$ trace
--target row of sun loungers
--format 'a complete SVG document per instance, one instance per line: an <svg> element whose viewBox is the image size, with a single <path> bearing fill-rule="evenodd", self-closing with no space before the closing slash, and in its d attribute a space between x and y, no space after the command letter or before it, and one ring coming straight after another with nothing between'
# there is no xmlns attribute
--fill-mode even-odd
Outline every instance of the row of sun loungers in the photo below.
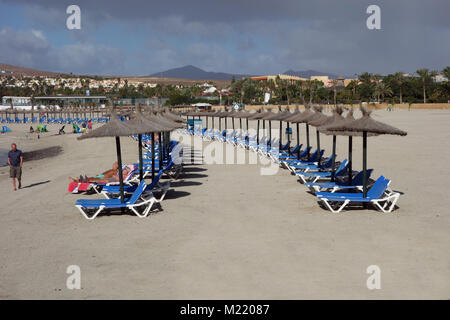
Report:
<svg viewBox="0 0 450 320"><path fill-rule="evenodd" d="M351 181L348 181L348 162L345 158L342 162L336 161L337 157L324 158L324 150L316 150L311 153L311 147L302 149L303 145L290 146L290 141L280 146L278 137L271 139L263 135L258 140L257 135L250 136L248 132L241 130L223 130L200 128L195 127L190 129L183 130L184 133L203 137L206 141L216 140L252 151L269 158L274 162L280 164L281 167L291 171L291 174L296 176L300 183L308 187L310 191L325 208L335 213L341 212L346 207L354 206L365 207L369 203L383 212L392 212L395 206L400 194L389 189L390 180L382 176L372 183L365 198L363 195L363 172L351 172ZM368 180L374 169L370 168L366 173Z"/></svg>
<svg viewBox="0 0 450 320"><path fill-rule="evenodd" d="M31 118L30 117L18 118L12 118L8 117L0 119L0 123L35 123L58 124L69 124L76 123L80 124L85 121L87 123L90 119L94 123L105 123L109 121L109 118L105 117L91 118L51 118L43 117L39 118L35 117Z"/></svg>
<svg viewBox="0 0 450 320"><path fill-rule="evenodd" d="M91 183L91 187L96 193L105 197L105 199L81 199L76 202L75 206L86 219L92 220L105 210L111 211L118 210L128 210L141 218L146 217L151 211L154 204L161 203L164 199L170 187L170 181L161 182L161 179L164 174L173 179L177 179L182 170L181 160L183 147L175 141L171 141L169 148L169 158L162 160L159 151L159 147L156 143L155 154L155 161L154 165L155 171L151 184L147 184L144 179L140 182L139 173L139 162L128 166L129 170L129 174L124 180L124 190L125 198L123 203L120 198L120 187L118 183L99 184ZM144 152L143 167L144 178L152 176L152 151L144 143L145 154Z"/></svg>

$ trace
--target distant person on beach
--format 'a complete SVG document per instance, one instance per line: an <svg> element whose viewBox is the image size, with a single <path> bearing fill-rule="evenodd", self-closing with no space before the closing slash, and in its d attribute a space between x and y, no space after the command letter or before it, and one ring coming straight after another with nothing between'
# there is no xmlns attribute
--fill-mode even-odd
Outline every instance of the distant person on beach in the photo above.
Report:
<svg viewBox="0 0 450 320"><path fill-rule="evenodd" d="M13 189L15 191L17 190L16 186L16 182L15 180L17 177L18 183L18 187L20 190L21 186L21 179L22 169L23 159L23 155L21 150L17 149L17 145L15 143L11 144L11 149L8 153L8 164L10 167L10 178L12 179Z"/></svg>
<svg viewBox="0 0 450 320"><path fill-rule="evenodd" d="M90 119L87 125L88 129L88 130L92 130L92 122Z"/></svg>
<svg viewBox="0 0 450 320"><path fill-rule="evenodd" d="M72 181L70 182L85 183L104 183L119 182L119 175L118 171L119 167L118 162L114 162L112 168L95 177L84 177L80 175L80 179L75 179L71 177L68 178ZM126 166L125 165L122 172L123 180L127 177L129 172L126 168Z"/></svg>
<svg viewBox="0 0 450 320"><path fill-rule="evenodd" d="M30 134L34 133L34 129L33 126L30 126L29 133L32 133Z"/></svg>

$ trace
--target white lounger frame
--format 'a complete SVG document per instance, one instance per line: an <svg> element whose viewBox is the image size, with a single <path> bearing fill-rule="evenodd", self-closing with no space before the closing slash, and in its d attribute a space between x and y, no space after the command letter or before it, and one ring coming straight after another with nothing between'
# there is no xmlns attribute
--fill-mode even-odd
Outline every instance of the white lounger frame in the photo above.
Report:
<svg viewBox="0 0 450 320"><path fill-rule="evenodd" d="M160 202L154 196L152 192L146 194L146 197L143 193L140 198L142 201L138 203L136 203L132 205L127 205L126 208L128 208L140 218L142 218L147 217L154 203ZM84 207L80 205L76 205L76 206L81 213L86 219L91 220L95 219L99 213L100 214L106 207L107 206L99 206L98 210L91 216L90 216L85 212L85 208ZM146 206L143 212L141 213L136 209L139 207L143 207L141 206ZM165 192L163 196L162 199L165 195ZM113 208L116 209L121 209L119 208Z"/></svg>

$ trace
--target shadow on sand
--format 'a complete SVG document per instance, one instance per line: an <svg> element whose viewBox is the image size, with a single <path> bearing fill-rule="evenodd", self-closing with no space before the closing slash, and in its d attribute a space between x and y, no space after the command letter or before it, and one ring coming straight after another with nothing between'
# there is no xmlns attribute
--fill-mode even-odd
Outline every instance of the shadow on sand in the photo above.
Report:
<svg viewBox="0 0 450 320"><path fill-rule="evenodd" d="M49 183L52 180L46 180L48 181L44 181L35 183L22 187L22 189L35 187L36 186Z"/></svg>

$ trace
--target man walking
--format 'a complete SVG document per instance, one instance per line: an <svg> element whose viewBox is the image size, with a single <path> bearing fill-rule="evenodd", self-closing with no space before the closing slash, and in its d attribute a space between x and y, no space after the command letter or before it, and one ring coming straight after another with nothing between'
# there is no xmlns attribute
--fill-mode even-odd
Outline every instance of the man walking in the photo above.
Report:
<svg viewBox="0 0 450 320"><path fill-rule="evenodd" d="M22 170L23 158L22 151L17 149L17 145L14 143L11 144L11 149L8 154L8 164L10 167L10 178L11 176L14 191L16 191L16 183L15 179L17 178L18 182L18 187L20 190L21 186L21 178Z"/></svg>

